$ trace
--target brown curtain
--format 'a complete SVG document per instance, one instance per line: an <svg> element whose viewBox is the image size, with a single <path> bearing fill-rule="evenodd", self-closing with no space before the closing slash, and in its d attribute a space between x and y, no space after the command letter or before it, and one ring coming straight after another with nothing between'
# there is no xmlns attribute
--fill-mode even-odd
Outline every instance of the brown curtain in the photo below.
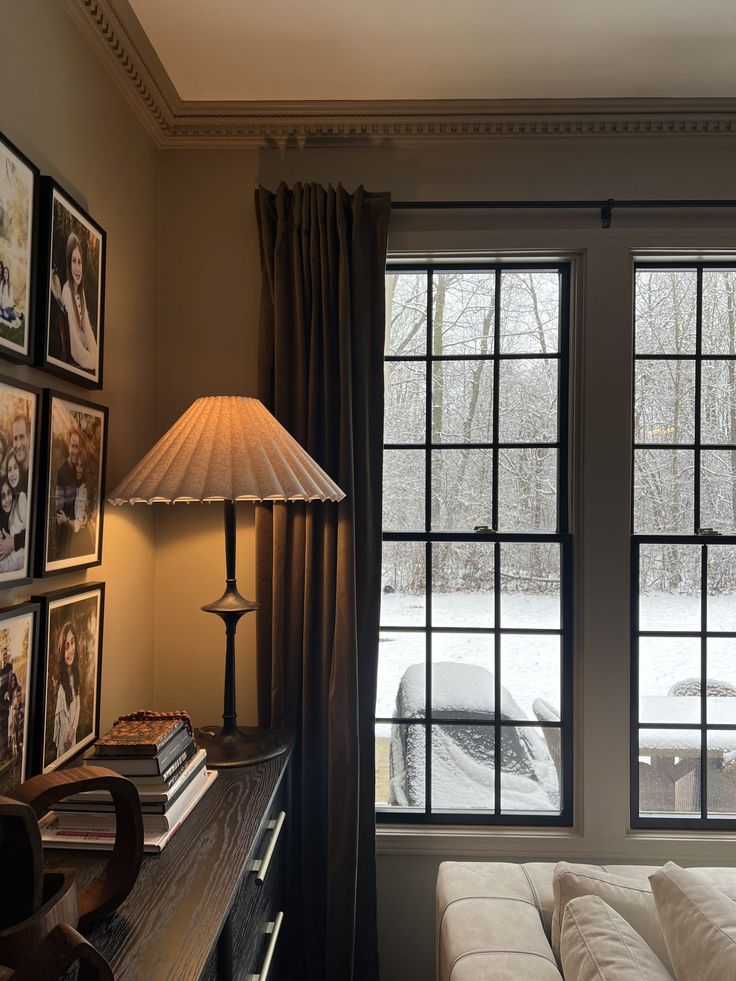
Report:
<svg viewBox="0 0 736 981"><path fill-rule="evenodd" d="M290 881L301 929L288 937L297 977L306 981L375 981L378 977L375 878L374 770L374 720L380 598L384 303L384 283L390 196L301 183L290 189L282 184L275 194L260 187L256 194L262 273L258 394L267 407L347 493L340 504L279 504L259 506L256 518L259 710L260 724L296 730Z"/></svg>

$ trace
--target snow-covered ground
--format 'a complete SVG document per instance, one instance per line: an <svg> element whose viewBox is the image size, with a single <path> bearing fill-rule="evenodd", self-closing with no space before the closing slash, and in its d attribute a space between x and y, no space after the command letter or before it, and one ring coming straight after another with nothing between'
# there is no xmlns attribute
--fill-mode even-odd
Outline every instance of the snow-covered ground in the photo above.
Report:
<svg viewBox="0 0 736 981"><path fill-rule="evenodd" d="M532 702L541 697L558 710L560 703L560 638L552 635L502 635L501 650L501 681L521 710L521 718L533 720ZM700 675L700 638L669 637L640 639L640 692L642 696L666 696L673 683ZM396 698L402 676L409 666L425 663L425 635L385 631L381 633L376 714L378 718L390 718L396 713ZM640 617L641 630L698 630L700 626L700 597L652 592L642 598ZM433 594L433 622L444 627L493 627L493 596L492 592ZM502 596L501 626L560 629L559 597L513 593ZM432 662L451 662L485 667L492 676L494 667L493 635L434 634L432 640ZM381 623L387 626L423 626L425 618L424 599L418 595L397 593L383 594ZM708 677L736 685L736 638L711 638L708 643ZM736 632L736 597L715 595L708 600L708 630ZM376 736L390 737L392 725L385 723L376 725ZM458 707L440 704L446 693L435 692L435 708ZM630 655L628 647L620 652L627 661ZM665 722L666 717L642 721ZM468 703L474 700L469 692Z"/></svg>

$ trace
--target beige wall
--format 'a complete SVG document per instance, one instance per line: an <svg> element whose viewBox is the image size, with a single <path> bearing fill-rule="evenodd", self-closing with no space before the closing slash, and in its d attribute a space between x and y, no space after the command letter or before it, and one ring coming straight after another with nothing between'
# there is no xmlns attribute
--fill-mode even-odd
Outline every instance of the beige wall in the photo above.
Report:
<svg viewBox="0 0 736 981"><path fill-rule="evenodd" d="M166 430L195 398L204 395L256 395L258 293L260 273L252 194L257 162L255 154L231 152L174 152L162 153L160 208L160 283L159 376L157 414L159 432ZM157 600L155 701L160 707L187 707L197 724L219 723L222 715L225 633L220 619L200 611L200 606L219 597L225 586L224 533L221 505L174 505L158 510L156 580ZM237 632L237 703L240 723L255 724L254 616L243 618ZM253 531L253 505L238 504L237 574L242 594L254 598ZM216 436L213 432L213 452L217 452Z"/></svg>
<svg viewBox="0 0 736 981"><path fill-rule="evenodd" d="M108 487L112 487L150 444L155 430L155 390L157 365L158 151L140 126L107 73L55 0L3 0L0 18L3 41L3 78L0 88L0 128L44 173L53 177L83 205L107 232L107 265L104 390L91 393L38 370L2 361L0 373L90 398L110 406ZM104 529L104 564L87 572L50 577L25 587L5 590L0 597L3 605L74 583L101 579L107 583L102 684L102 728L108 727L119 713L152 704L154 667L154 554L152 514L146 512L107 508Z"/></svg>

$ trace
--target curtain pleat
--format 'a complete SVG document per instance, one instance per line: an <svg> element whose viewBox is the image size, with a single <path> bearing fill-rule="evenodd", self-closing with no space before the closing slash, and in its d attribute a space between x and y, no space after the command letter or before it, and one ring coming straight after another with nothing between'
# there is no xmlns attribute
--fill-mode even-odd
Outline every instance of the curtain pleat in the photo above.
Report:
<svg viewBox="0 0 736 981"><path fill-rule="evenodd" d="M375 878L374 769L374 721L380 600L384 305L384 279L390 206L390 196L308 184L281 185L275 194L259 187L256 194L262 273L259 348L259 398L347 494L340 504L276 504L256 508L257 633L260 724L295 729L293 828L290 882L301 907L295 919L303 929L289 937L296 975L308 981L378 981Z"/></svg>

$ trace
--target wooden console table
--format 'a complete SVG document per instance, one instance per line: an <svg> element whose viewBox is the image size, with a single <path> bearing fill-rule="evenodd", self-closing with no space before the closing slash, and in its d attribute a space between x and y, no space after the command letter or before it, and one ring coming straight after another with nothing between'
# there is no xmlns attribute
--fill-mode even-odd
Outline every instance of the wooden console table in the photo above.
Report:
<svg viewBox="0 0 736 981"><path fill-rule="evenodd" d="M279 817L288 811L288 754L261 764L219 771L218 779L160 855L146 855L136 885L121 907L85 934L108 961L117 981L227 981L232 978L286 981L282 954L287 944L288 916L284 916L287 895L284 886L288 844L285 818ZM45 867L75 868L82 888L102 866L101 852L46 850Z"/></svg>

